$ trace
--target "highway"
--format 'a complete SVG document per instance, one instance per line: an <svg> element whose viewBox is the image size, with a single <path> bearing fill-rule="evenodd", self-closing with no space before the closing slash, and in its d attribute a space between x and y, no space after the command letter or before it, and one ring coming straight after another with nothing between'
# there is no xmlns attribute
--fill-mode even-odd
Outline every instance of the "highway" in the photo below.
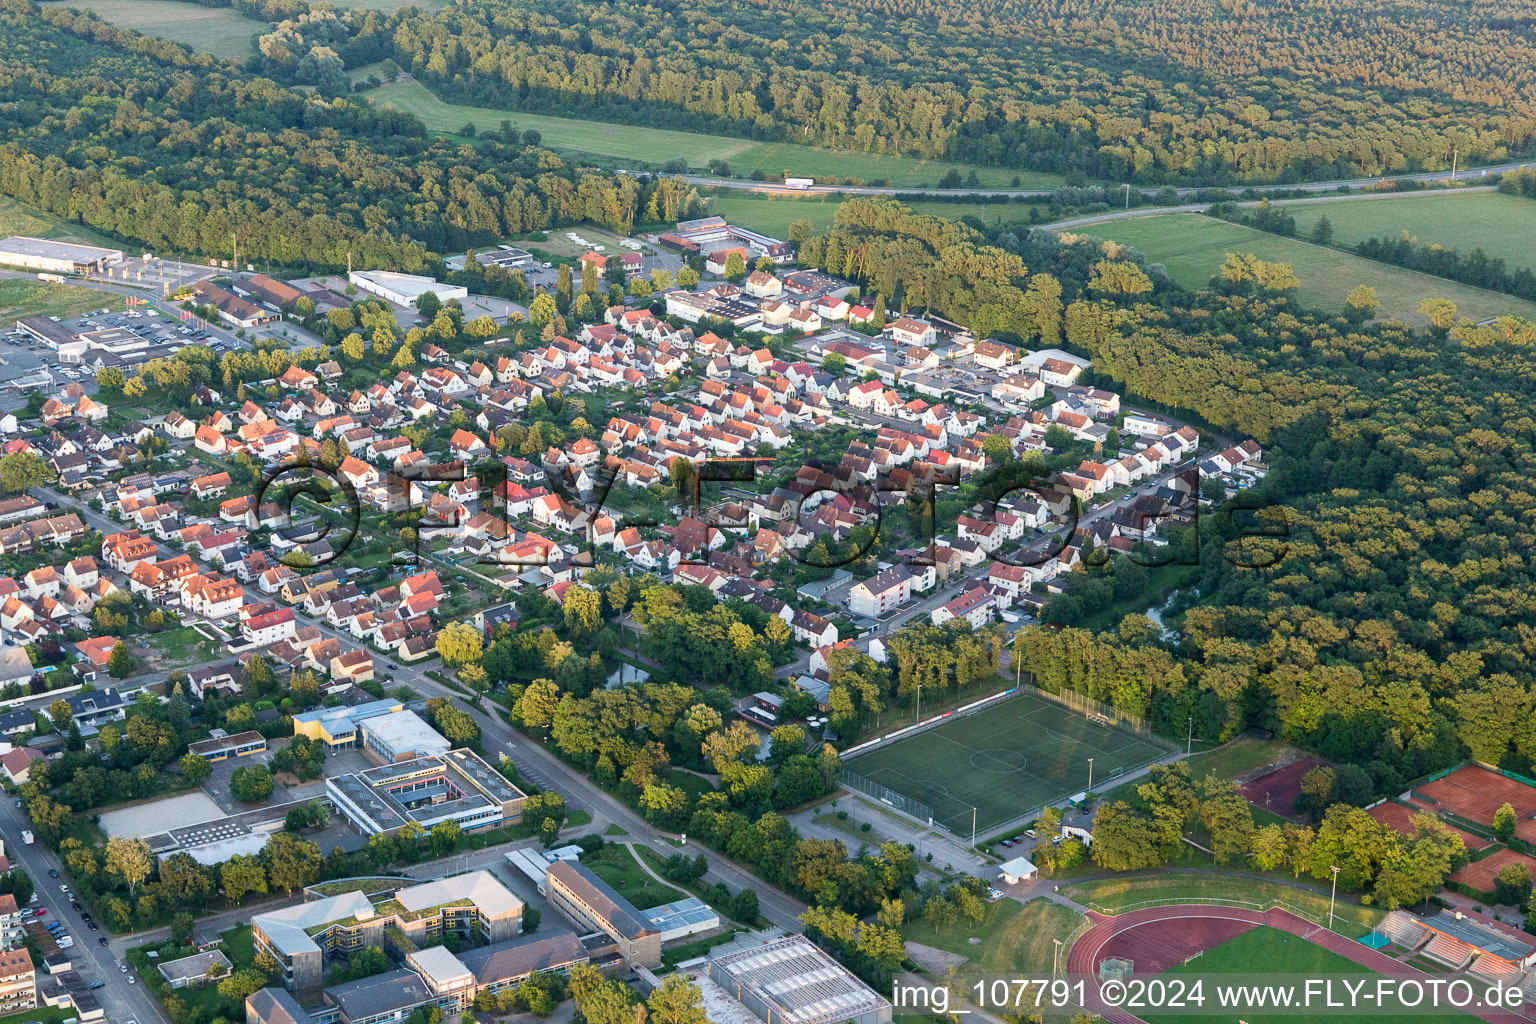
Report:
<svg viewBox="0 0 1536 1024"><path fill-rule="evenodd" d="M792 189L780 183L707 176L681 175L692 185L786 196L814 194L875 195L921 194L925 196L999 198L1051 196L1056 188L947 188L835 185L815 185ZM1253 191L1259 193L1300 191L1321 193L1346 188L1370 187L1385 179L1400 181L1437 182L1449 179L1449 171L1406 174L1385 174L1371 177L1291 184L1254 185L1239 184L1180 187L1175 190L1180 198L1211 189L1226 189L1234 192ZM1501 173L1531 166L1533 161L1517 161L1483 167L1460 169L1455 180L1474 180L1488 174ZM1163 186L1153 185L1132 185L1133 189L1145 192L1155 191ZM1120 185L1105 186L1118 189Z"/></svg>

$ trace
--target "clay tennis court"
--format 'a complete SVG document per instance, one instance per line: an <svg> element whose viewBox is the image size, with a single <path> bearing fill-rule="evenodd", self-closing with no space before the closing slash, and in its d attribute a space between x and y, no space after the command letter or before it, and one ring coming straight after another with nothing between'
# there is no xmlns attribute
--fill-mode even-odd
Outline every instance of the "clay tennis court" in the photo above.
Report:
<svg viewBox="0 0 1536 1024"><path fill-rule="evenodd" d="M1291 820L1299 819L1294 808L1295 802L1301 791L1301 779L1313 768L1327 763L1319 759L1307 757L1291 762L1241 784L1240 791L1251 804Z"/></svg>
<svg viewBox="0 0 1536 1024"><path fill-rule="evenodd" d="M1415 835L1411 819L1418 813L1434 813L1426 808L1409 806L1395 802L1387 802L1369 810L1370 815L1379 822L1405 835ZM1470 851L1479 850L1491 844L1489 840L1457 828L1442 820L1440 823L1462 838L1465 847Z"/></svg>
<svg viewBox="0 0 1536 1024"><path fill-rule="evenodd" d="M1496 876L1504 866L1514 863L1524 864L1531 873L1532 877L1536 877L1536 859L1509 849L1502 849L1477 862L1470 863L1451 875L1451 880L1470 886L1480 891L1491 893L1494 889Z"/></svg>
<svg viewBox="0 0 1536 1024"><path fill-rule="evenodd" d="M1463 818L1490 826L1494 815L1501 804L1509 803L1517 814L1516 836L1528 842L1536 842L1536 821L1531 820L1536 813L1536 789L1478 765L1467 765L1438 780L1418 787L1416 794Z"/></svg>

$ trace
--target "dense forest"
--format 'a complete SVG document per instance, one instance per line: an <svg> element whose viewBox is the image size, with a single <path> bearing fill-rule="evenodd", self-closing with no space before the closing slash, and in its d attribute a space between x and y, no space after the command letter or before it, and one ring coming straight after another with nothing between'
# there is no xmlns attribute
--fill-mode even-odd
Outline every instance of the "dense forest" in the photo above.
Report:
<svg viewBox="0 0 1536 1024"><path fill-rule="evenodd" d="M1409 0L1384 6L1360 0L1274 4L1086 3L1081 0L869 0L853 4L816 0L687 0L672 4L466 0L443 12L406 11L393 21L394 59L446 98L482 105L827 145L869 152L898 152L1120 180L1206 182L1324 179L1448 167L1455 147L1463 161L1489 161L1531 148L1536 120L1530 89L1536 41L1528 11L1510 0L1470 6L1446 0Z"/></svg>
<svg viewBox="0 0 1536 1024"><path fill-rule="evenodd" d="M434 253L453 253L506 235L590 220L622 232L643 219L675 219L699 208L697 194L677 179L644 179L587 172L521 139L460 146L429 136L415 116L314 97L162 40L121 29L66 8L4 0L0 14L0 193L164 254L228 255L236 237L242 255L291 266L346 266L381 266L409 270L425 267Z"/></svg>

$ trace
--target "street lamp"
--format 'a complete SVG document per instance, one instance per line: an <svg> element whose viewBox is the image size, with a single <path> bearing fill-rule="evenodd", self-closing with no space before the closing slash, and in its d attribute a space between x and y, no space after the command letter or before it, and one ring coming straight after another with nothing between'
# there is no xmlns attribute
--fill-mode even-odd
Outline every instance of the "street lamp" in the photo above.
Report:
<svg viewBox="0 0 1536 1024"><path fill-rule="evenodd" d="M1088 791L1092 792L1092 786L1093 766L1094 758L1091 757L1087 759L1088 767L1088 783L1087 787Z"/></svg>
<svg viewBox="0 0 1536 1024"><path fill-rule="evenodd" d="M1333 930L1334 920L1334 909L1337 885L1337 880L1340 868L1334 864L1331 869L1333 875L1332 888L1330 899L1329 926L1330 930Z"/></svg>
<svg viewBox="0 0 1536 1024"><path fill-rule="evenodd" d="M1053 953L1053 964L1052 975L1055 976L1058 972L1058 967L1059 957L1062 941L1060 938L1054 938L1055 949Z"/></svg>

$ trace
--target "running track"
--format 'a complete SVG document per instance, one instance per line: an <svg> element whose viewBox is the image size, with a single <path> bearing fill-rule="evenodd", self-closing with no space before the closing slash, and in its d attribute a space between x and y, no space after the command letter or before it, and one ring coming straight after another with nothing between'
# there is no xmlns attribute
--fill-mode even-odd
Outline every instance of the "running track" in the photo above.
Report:
<svg viewBox="0 0 1536 1024"><path fill-rule="evenodd" d="M1385 975L1431 977L1386 955L1279 908L1265 912L1210 905L1184 905L1150 908L1112 916L1088 913L1094 924L1074 944L1069 952L1067 969L1070 974L1096 975L1102 949L1114 935L1129 928L1160 922L1174 923L1191 919L1219 919L1272 927L1295 935L1342 956L1369 971ZM1122 1010L1105 1007L1093 1008L1112 1024L1147 1024L1143 1019ZM1498 1024L1530 1024L1529 1019L1516 1014L1481 1011L1474 1014L1481 1019Z"/></svg>

